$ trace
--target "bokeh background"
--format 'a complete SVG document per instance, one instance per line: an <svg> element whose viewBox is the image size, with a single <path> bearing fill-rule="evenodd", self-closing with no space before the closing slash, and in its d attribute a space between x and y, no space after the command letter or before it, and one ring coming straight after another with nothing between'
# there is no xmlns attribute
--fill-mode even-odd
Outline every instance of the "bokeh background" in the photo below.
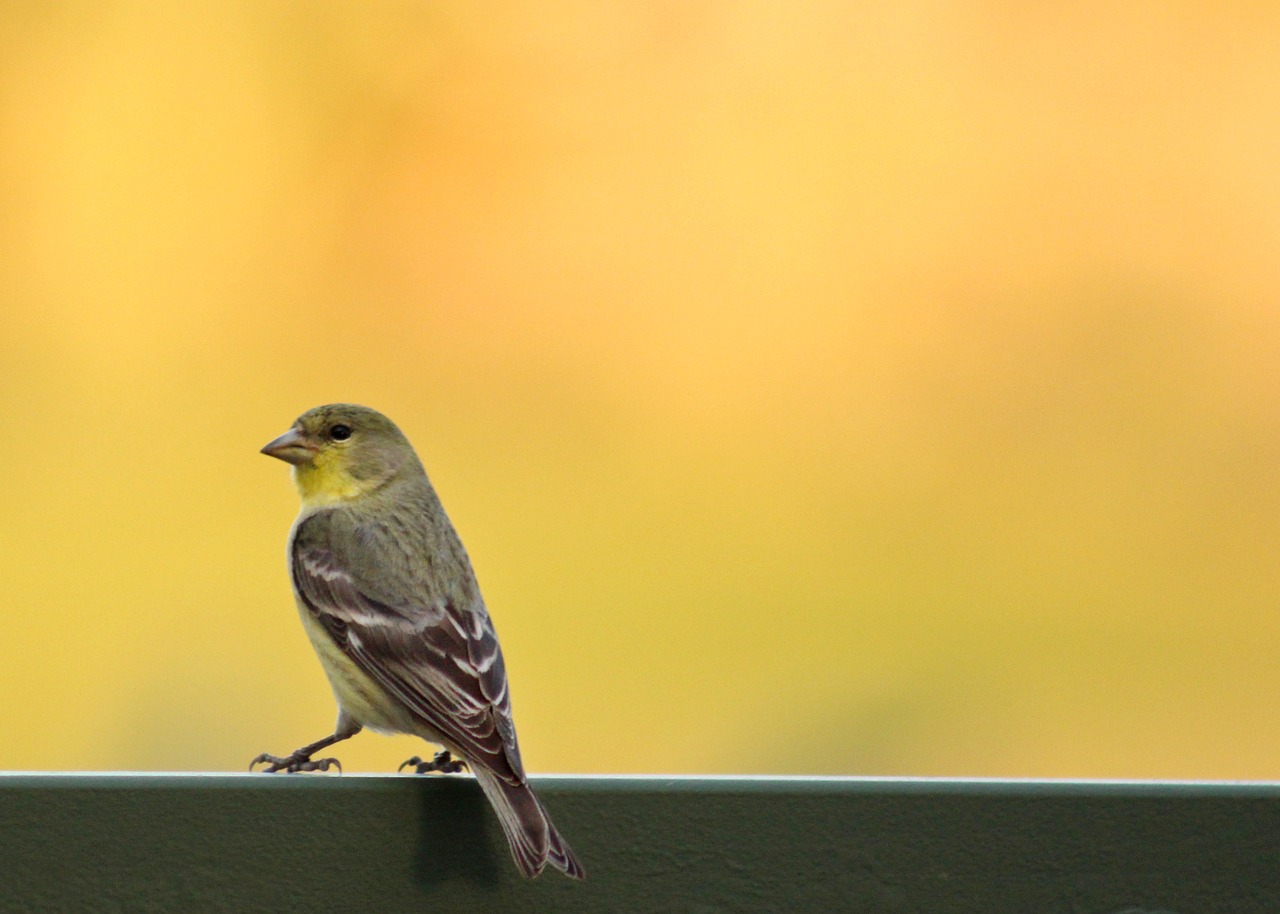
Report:
<svg viewBox="0 0 1280 914"><path fill-rule="evenodd" d="M526 762L533 771L1277 778L1280 766L1280 8L1248 3L797 2L541 2L6 3L0 6L0 672L3 769L241 769L260 750L285 751L330 731L334 703L295 616L283 556L296 501L286 467L256 452L311 405L342 399L380 407L410 434L470 550L505 646ZM337 753L349 770L389 770L422 744L362 734Z"/></svg>

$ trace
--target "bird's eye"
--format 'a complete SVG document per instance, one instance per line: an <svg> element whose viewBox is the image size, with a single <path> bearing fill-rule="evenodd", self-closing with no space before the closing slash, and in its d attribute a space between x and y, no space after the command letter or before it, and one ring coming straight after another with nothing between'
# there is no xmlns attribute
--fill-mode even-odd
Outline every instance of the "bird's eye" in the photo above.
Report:
<svg viewBox="0 0 1280 914"><path fill-rule="evenodd" d="M350 438L352 434L352 430L348 425L339 424L331 427L328 433L332 439L341 441Z"/></svg>

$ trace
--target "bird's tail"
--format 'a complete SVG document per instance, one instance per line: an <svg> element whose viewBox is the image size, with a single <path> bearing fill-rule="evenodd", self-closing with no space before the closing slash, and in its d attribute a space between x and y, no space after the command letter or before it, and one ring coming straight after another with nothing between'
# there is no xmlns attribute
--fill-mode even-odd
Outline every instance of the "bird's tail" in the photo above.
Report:
<svg viewBox="0 0 1280 914"><path fill-rule="evenodd" d="M585 879L585 870L569 846L558 833L545 809L526 782L514 786L488 770L476 766L474 770L475 777L497 815L508 841L514 859L522 874L528 878L536 877L547 863L574 879Z"/></svg>

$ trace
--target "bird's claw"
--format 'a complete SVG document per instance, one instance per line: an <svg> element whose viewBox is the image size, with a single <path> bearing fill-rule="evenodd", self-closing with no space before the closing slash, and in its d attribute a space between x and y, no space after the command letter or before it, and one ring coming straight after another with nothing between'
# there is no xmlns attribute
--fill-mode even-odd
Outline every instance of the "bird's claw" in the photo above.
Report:
<svg viewBox="0 0 1280 914"><path fill-rule="evenodd" d="M414 756L402 763L397 770L402 771L408 767L412 767L417 775L431 772L454 773L461 772L466 766L466 762L460 759L454 759L448 750L443 750L435 754L431 761L425 761L418 756Z"/></svg>
<svg viewBox="0 0 1280 914"><path fill-rule="evenodd" d="M285 757L274 756L267 753L262 753L251 761L248 769L254 772L255 766L265 763L267 767L260 770L264 773L274 773L282 771L289 773L293 773L317 771L327 771L334 767L341 773L342 767L339 761L332 757L317 759L301 756L295 753Z"/></svg>

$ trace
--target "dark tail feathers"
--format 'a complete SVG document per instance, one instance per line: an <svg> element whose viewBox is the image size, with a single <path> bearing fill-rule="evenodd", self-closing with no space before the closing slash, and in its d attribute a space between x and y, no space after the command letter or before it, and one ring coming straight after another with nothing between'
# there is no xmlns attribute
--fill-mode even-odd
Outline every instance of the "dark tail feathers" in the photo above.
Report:
<svg viewBox="0 0 1280 914"><path fill-rule="evenodd" d="M544 808L527 783L512 785L487 770L478 767L473 770L477 780L497 815L508 841L514 859L522 874L528 878L536 877L548 863L572 879L585 879L585 870L569 846L558 833Z"/></svg>

